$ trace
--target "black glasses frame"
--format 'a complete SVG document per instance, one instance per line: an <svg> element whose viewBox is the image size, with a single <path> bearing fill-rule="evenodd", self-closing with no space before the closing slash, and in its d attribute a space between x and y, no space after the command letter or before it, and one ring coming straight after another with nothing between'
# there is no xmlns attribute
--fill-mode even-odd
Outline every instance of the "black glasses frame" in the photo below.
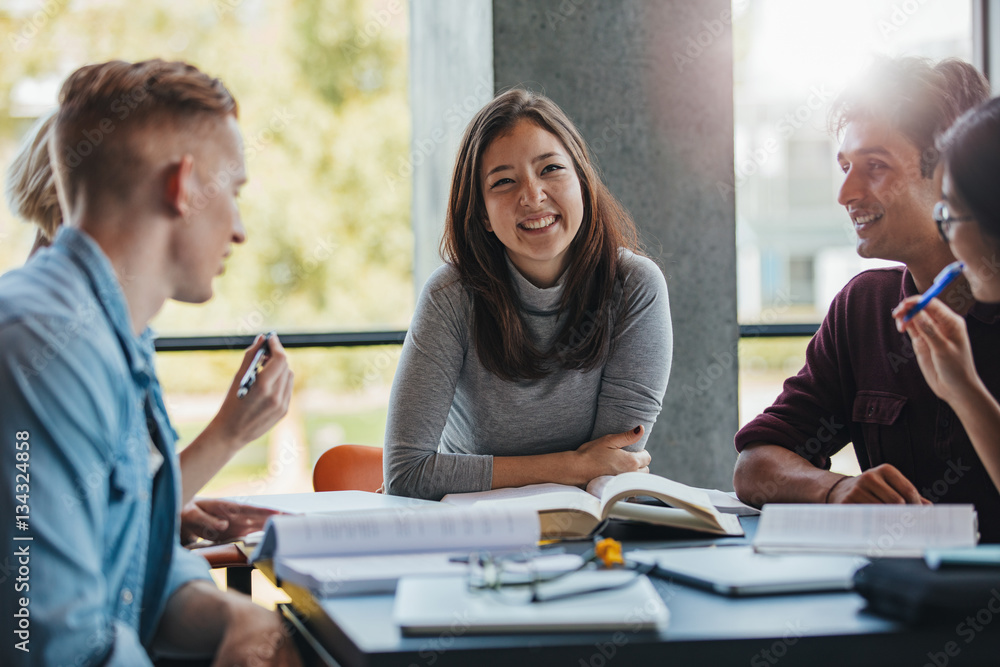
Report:
<svg viewBox="0 0 1000 667"><path fill-rule="evenodd" d="M975 220L974 216L952 216L949 203L945 200L941 200L935 206L933 212L933 218L937 226L940 235L945 243L949 243L951 230L955 223Z"/></svg>

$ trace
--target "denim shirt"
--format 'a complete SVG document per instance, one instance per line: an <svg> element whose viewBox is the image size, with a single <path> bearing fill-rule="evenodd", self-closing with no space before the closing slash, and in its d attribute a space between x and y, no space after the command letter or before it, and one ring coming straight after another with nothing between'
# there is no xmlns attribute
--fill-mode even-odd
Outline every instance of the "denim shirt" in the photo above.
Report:
<svg viewBox="0 0 1000 667"><path fill-rule="evenodd" d="M71 665L151 665L148 650L168 598L191 579L209 578L206 561L180 547L178 540L180 480L174 446L176 437L167 417L153 363L152 336L148 329L140 338L132 333L126 301L110 262L93 240L77 229L62 229L54 244L22 267L0 277L0 463L0 536L5 554L0 557L0 626L6 653L18 664ZM14 616L27 601L27 634L17 634L26 622ZM164 463L151 466L151 446L160 452ZM16 463L27 463L25 477L17 478Z"/></svg>

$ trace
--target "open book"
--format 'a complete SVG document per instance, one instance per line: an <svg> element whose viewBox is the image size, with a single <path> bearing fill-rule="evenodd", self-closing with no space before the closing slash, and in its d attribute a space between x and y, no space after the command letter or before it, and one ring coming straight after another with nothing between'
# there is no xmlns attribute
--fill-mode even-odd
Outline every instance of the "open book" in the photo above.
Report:
<svg viewBox="0 0 1000 667"><path fill-rule="evenodd" d="M535 553L540 535L537 513L521 508L459 508L436 505L432 506L357 511L349 513L300 515L278 515L268 519L264 536L251 557L251 561L272 560L275 573L279 578L302 586L321 596L332 596L393 591L399 578L411 574L462 574L467 566L449 557L483 551Z"/></svg>
<svg viewBox="0 0 1000 667"><path fill-rule="evenodd" d="M443 502L458 506L529 508L539 512L542 536L546 538L588 536L608 517L619 518L716 534L740 536L744 534L736 515L720 513L713 505L706 492L653 474L633 472L593 479L585 491L573 486L550 483L472 493L445 495ZM666 503L672 507L660 507L623 501L632 496L650 496Z"/></svg>

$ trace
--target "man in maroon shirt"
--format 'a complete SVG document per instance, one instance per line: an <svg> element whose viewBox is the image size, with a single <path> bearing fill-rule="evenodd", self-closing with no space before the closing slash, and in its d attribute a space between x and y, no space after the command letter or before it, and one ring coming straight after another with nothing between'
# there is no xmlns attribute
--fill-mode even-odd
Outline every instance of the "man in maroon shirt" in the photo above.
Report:
<svg viewBox="0 0 1000 667"><path fill-rule="evenodd" d="M983 541L1000 541L1000 498L954 412L929 389L915 360L909 337L898 332L890 312L903 298L927 290L937 273L954 259L936 229L931 210L940 196L935 140L963 112L989 98L988 83L971 65L950 59L934 66L916 58L876 61L868 77L836 99L831 116L844 137L837 159L846 176L838 197L855 226L858 254L901 262L905 267L870 270L857 275L835 298L819 330L808 346L805 367L787 381L776 402L738 432L734 441L740 454L734 476L735 489L742 500L758 507L766 502L893 503L974 503L977 509ZM955 311L965 316L979 373L994 396L1000 393L1000 308L975 302L963 277L940 296ZM853 443L863 474L849 478L829 471L831 456L849 443Z"/></svg>

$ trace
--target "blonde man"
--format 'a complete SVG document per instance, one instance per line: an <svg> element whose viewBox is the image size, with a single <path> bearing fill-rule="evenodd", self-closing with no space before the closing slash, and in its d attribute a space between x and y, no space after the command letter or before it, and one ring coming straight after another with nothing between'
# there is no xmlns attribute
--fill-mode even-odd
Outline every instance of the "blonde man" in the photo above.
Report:
<svg viewBox="0 0 1000 667"><path fill-rule="evenodd" d="M183 63L118 61L82 67L65 82L52 135L56 180L67 222L49 250L0 279L0 442L0 456L30 466L30 489L19 488L12 473L0 480L0 511L28 517L0 528L5 543L25 545L31 567L30 589L0 594L0 616L17 625L6 634L18 638L14 657L41 664L151 665L151 654L215 655L216 664L264 663L290 665L300 663L276 613L257 607L245 596L219 592L209 579L205 561L179 547L177 514L180 485L171 429L153 367L148 322L168 299L200 303L212 297L212 284L232 246L246 239L235 198L246 179L235 101L222 83ZM31 614L27 630L17 616L24 608Z"/></svg>

